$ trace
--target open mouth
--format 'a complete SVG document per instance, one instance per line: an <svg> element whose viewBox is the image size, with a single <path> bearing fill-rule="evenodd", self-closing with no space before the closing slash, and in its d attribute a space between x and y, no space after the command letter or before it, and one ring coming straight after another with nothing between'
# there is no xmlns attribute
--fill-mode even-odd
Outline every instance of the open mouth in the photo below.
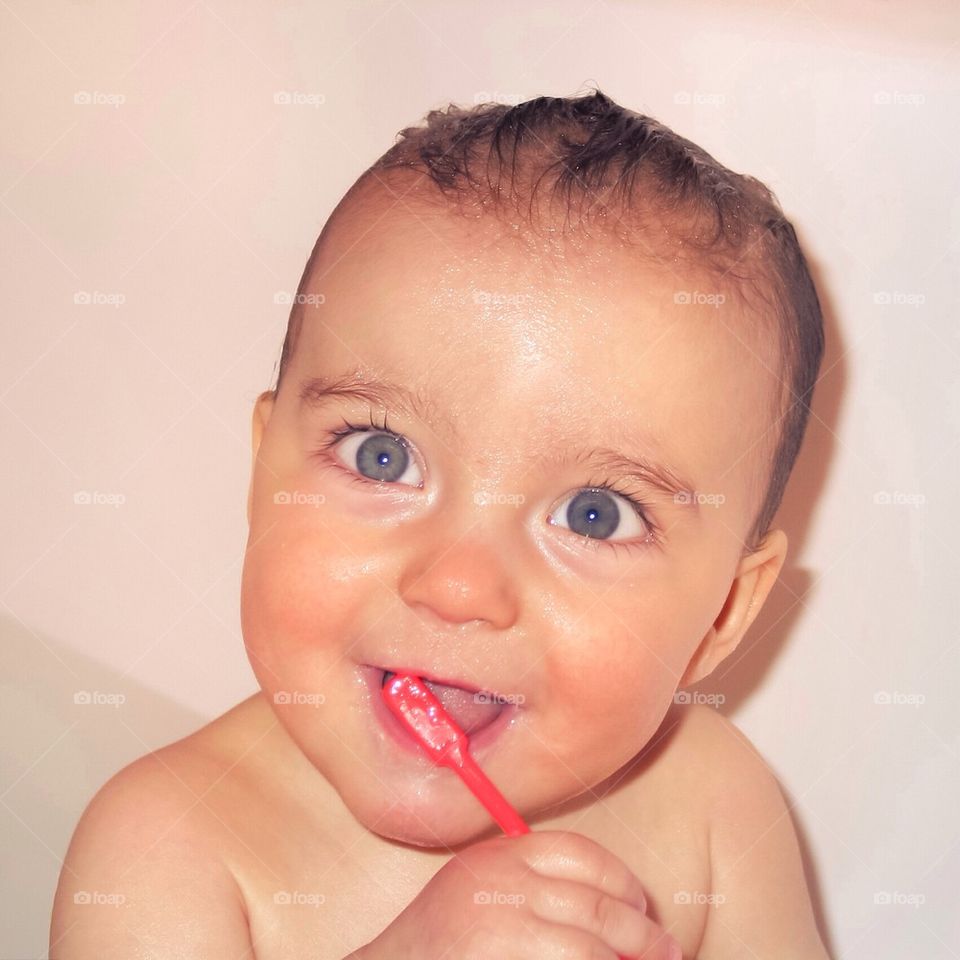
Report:
<svg viewBox="0 0 960 960"><path fill-rule="evenodd" d="M492 693L431 680L420 674L416 674L420 677L461 729L469 736L485 728L494 722L503 711L506 705L505 700ZM396 673L392 671L382 670L381 687Z"/></svg>

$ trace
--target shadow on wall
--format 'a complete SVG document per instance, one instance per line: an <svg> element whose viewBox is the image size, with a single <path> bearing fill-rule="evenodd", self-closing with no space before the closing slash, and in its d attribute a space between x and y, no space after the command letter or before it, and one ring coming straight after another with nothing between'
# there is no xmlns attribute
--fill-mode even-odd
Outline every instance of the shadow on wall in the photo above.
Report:
<svg viewBox="0 0 960 960"><path fill-rule="evenodd" d="M4 734L0 747L2 766L0 847L2 854L0 941L5 957L46 957L53 898L62 863L75 826L90 799L113 774L137 758L200 728L208 719L45 636L39 636L15 619L0 618L0 720Z"/></svg>
<svg viewBox="0 0 960 960"><path fill-rule="evenodd" d="M760 683L785 643L802 611L807 592L815 585L816 575L794 563L802 556L815 510L825 487L836 440L835 436L847 372L844 349L838 324L818 266L810 261L809 266L818 290L824 319L825 348L804 440L779 509L771 526L785 530L789 541L788 555L781 573L766 602L738 648L717 670L715 674L702 681L704 688L722 689L726 701L721 711L726 715L734 714Z"/></svg>
<svg viewBox="0 0 960 960"><path fill-rule="evenodd" d="M808 259L823 311L825 346L818 382L815 389L806 435L773 525L784 530L789 538L789 551L783 568L763 607L735 652L711 675L688 689L706 694L722 692L725 700L718 710L735 721L735 714L761 683L785 645L802 613L808 591L815 589L819 576L817 572L793 564L802 555L815 510L827 481L828 470L836 442L835 436L847 373L844 348L836 316L819 266ZM794 811L792 817L797 833L814 910L825 947L832 956L834 952L826 922L821 887L803 824ZM791 805L795 802L781 782L786 802ZM800 244L808 250L801 235Z"/></svg>

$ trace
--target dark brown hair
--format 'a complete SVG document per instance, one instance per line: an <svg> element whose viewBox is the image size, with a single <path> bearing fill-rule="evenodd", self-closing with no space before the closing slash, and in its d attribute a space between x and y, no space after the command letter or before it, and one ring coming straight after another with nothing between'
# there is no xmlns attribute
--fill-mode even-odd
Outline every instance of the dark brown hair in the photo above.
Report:
<svg viewBox="0 0 960 960"><path fill-rule="evenodd" d="M384 189L397 198L415 191L416 200L458 209L463 215L494 215L535 228L539 222L556 223L558 206L568 226L575 211L578 227L600 224L606 236L642 248L641 256L657 263L707 274L747 306L756 327L737 331L755 338L773 333L777 340L780 390L772 405L773 424L759 460L767 489L746 538L745 552L756 549L770 528L801 445L824 347L822 315L815 287L793 228L770 190L757 179L728 170L700 147L651 118L624 108L596 89L591 94L573 98L541 97L511 106L490 101L467 109L453 104L428 113L423 125L401 129L396 143L359 177L327 222L304 271L297 294L304 292L323 239L332 221L352 202ZM292 355L302 321L301 297L296 297L281 355L277 389ZM547 187L545 212L540 187Z"/></svg>

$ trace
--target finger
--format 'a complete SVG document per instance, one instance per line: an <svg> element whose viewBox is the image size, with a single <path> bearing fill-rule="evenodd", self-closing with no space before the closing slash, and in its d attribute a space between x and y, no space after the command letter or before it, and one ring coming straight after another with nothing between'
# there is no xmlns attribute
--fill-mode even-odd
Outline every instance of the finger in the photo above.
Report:
<svg viewBox="0 0 960 960"><path fill-rule="evenodd" d="M605 943L593 935L577 927L547 922L531 916L529 921L525 923L529 936L524 937L520 945L521 952L517 954L509 954L525 960L568 960L572 957L582 960L619 960L618 954Z"/></svg>
<svg viewBox="0 0 960 960"><path fill-rule="evenodd" d="M641 882L624 861L600 844L581 834L562 831L536 831L524 836L523 858L532 869L543 876L572 880L595 887L610 895L634 905L641 911L646 911L646 899Z"/></svg>
<svg viewBox="0 0 960 960"><path fill-rule="evenodd" d="M652 958L669 956L669 938L665 939L661 928L637 908L592 886L564 879L541 877L528 890L528 906L534 915L549 922L574 926L596 937L618 954L635 957L647 954Z"/></svg>

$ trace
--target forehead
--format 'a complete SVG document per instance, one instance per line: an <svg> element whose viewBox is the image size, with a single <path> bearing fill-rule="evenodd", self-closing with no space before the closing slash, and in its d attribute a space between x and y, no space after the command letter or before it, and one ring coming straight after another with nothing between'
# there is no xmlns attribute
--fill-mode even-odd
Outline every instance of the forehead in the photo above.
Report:
<svg viewBox="0 0 960 960"><path fill-rule="evenodd" d="M770 336L758 336L737 300L704 274L645 263L636 251L601 241L576 249L547 235L535 243L527 233L515 236L493 220L472 220L420 207L365 210L362 216L341 219L331 232L313 271L310 289L324 294L322 307L307 309L297 351L296 377L335 376L358 367L410 385L452 424L469 425L469 436L478 451L517 442L517 456L537 433L612 444L633 431L649 439L703 492L722 492L748 500L757 492L757 462L769 439L778 359Z"/></svg>

